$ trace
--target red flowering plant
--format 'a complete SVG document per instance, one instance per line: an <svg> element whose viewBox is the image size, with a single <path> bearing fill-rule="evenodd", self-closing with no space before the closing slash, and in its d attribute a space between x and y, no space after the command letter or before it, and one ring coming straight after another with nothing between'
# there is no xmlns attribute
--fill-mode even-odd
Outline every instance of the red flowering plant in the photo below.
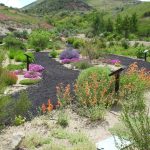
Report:
<svg viewBox="0 0 150 150"><path fill-rule="evenodd" d="M52 104L50 99L49 98L47 104L43 103L41 109L42 109L42 113L45 114L45 113L53 111L55 109L59 108L61 104L58 100L57 104L55 106Z"/></svg>
<svg viewBox="0 0 150 150"><path fill-rule="evenodd" d="M6 71L6 73L5 71L2 75L3 81L4 81L6 85L12 85L17 83L18 78L16 74L15 73Z"/></svg>

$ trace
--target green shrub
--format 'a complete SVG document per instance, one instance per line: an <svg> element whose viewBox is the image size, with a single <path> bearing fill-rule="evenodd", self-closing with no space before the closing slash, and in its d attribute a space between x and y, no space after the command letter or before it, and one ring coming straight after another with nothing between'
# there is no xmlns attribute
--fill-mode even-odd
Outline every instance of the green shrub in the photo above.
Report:
<svg viewBox="0 0 150 150"><path fill-rule="evenodd" d="M35 50L36 52L40 52L41 50L41 48L40 47L36 47Z"/></svg>
<svg viewBox="0 0 150 150"><path fill-rule="evenodd" d="M37 31L33 31L29 36L29 44L34 48L35 48L36 51L43 50L48 46L49 40L49 36L50 36L49 32L41 30L35 30Z"/></svg>
<svg viewBox="0 0 150 150"><path fill-rule="evenodd" d="M8 55L9 59L14 59L15 56L17 51L13 50L9 50L9 51Z"/></svg>
<svg viewBox="0 0 150 150"><path fill-rule="evenodd" d="M26 56L25 56L23 51L17 51L15 57L14 56L15 61L20 62L26 62Z"/></svg>
<svg viewBox="0 0 150 150"><path fill-rule="evenodd" d="M19 115L20 116L16 116L14 121L14 125L17 126L22 125L20 124L24 124L26 119L23 117Z"/></svg>
<svg viewBox="0 0 150 150"><path fill-rule="evenodd" d="M130 45L128 40L124 39L122 39L121 42L121 46L126 49L128 49Z"/></svg>
<svg viewBox="0 0 150 150"><path fill-rule="evenodd" d="M7 67L8 70L12 71L17 70L21 70L25 68L25 64L16 65L14 64L9 64Z"/></svg>
<svg viewBox="0 0 150 150"><path fill-rule="evenodd" d="M144 46L141 46L137 47L137 49L136 54L137 58L144 58L145 53L144 55L145 47Z"/></svg>
<svg viewBox="0 0 150 150"><path fill-rule="evenodd" d="M60 126L65 127L67 127L69 123L68 122L68 115L62 111L61 111L58 116L58 118L57 122Z"/></svg>
<svg viewBox="0 0 150 150"><path fill-rule="evenodd" d="M55 58L56 58L58 54L56 50L52 50L49 54L50 57Z"/></svg>
<svg viewBox="0 0 150 150"><path fill-rule="evenodd" d="M69 37L67 41L70 45L71 43L75 49L76 48L84 47L85 43L83 39L72 37L70 39Z"/></svg>
<svg viewBox="0 0 150 150"><path fill-rule="evenodd" d="M15 103L14 109L14 113L16 116L20 116L18 115L22 116L26 116L28 112L32 105L31 106L31 101L30 101L26 92L22 92L21 94L20 92L20 97L19 98Z"/></svg>
<svg viewBox="0 0 150 150"><path fill-rule="evenodd" d="M77 48L84 47L84 41L81 39L76 39L73 43L73 47L79 49Z"/></svg>
<svg viewBox="0 0 150 150"><path fill-rule="evenodd" d="M90 107L96 105L100 105L105 103L105 104L107 103L111 104L112 102L110 99L108 103L104 96L106 96L111 92L112 92L112 83L110 76L109 78L110 70L109 68L93 67L91 68L89 68L81 72L77 80L75 92L76 92L76 94L79 105L84 106Z"/></svg>
<svg viewBox="0 0 150 150"><path fill-rule="evenodd" d="M15 58L14 56L15 61L20 62L26 62L27 60L26 56L25 56L25 52L20 50L21 51L16 51L16 53ZM29 58L30 63L31 62L34 60L34 56L33 53L30 52L26 53L26 54L30 56L32 58Z"/></svg>
<svg viewBox="0 0 150 150"><path fill-rule="evenodd" d="M11 35L7 36L4 40L6 49L7 48L8 49L13 49L11 48L16 49L25 49L25 44L24 46L23 42Z"/></svg>
<svg viewBox="0 0 150 150"><path fill-rule="evenodd" d="M24 85L31 85L36 84L41 81L39 80L41 79L23 79L25 80L21 80L19 83L19 84Z"/></svg>
<svg viewBox="0 0 150 150"><path fill-rule="evenodd" d="M79 61L81 62L77 62L73 63L73 66L75 66L75 68L83 70L88 68L92 67L92 64L88 63L90 62L84 61Z"/></svg>
<svg viewBox="0 0 150 150"><path fill-rule="evenodd" d="M8 123L9 120L11 116L12 110L12 108L9 108L8 110L8 108L12 103L11 99L9 99L11 98L7 96L3 97L1 95L0 100L0 129L3 128L6 123Z"/></svg>

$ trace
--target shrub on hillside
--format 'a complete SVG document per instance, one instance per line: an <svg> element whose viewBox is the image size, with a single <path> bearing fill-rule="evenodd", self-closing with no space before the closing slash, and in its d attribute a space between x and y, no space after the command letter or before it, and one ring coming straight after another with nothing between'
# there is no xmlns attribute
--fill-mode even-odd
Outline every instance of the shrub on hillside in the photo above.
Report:
<svg viewBox="0 0 150 150"><path fill-rule="evenodd" d="M78 51L73 49L68 49L70 50L64 50L60 55L60 60L67 59L79 59L79 52Z"/></svg>
<svg viewBox="0 0 150 150"><path fill-rule="evenodd" d="M78 48L86 46L85 45L85 44L84 40L79 38L71 37L72 38L68 38L67 42L73 46L74 48Z"/></svg>
<svg viewBox="0 0 150 150"><path fill-rule="evenodd" d="M37 31L33 31L29 36L29 44L38 51L43 50L48 46L49 40L49 33L45 31L41 30L35 30Z"/></svg>
<svg viewBox="0 0 150 150"><path fill-rule="evenodd" d="M18 49L25 49L25 46L23 42L11 35L7 36L4 40L6 49L7 48L8 49L13 49L11 48Z"/></svg>

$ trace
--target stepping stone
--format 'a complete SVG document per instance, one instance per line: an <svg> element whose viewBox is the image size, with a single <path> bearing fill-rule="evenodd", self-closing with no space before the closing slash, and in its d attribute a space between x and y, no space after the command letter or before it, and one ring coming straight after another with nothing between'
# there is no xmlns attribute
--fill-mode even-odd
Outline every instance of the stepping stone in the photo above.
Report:
<svg viewBox="0 0 150 150"><path fill-rule="evenodd" d="M115 136L112 136L104 140L97 143L96 142L96 146L97 150L121 150L131 145L131 142L123 139L122 141L119 137Z"/></svg>

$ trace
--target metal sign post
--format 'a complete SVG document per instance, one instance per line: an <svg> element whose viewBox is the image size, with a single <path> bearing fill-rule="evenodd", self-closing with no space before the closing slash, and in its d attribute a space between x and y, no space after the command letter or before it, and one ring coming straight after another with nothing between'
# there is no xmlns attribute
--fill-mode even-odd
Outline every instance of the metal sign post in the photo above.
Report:
<svg viewBox="0 0 150 150"><path fill-rule="evenodd" d="M115 78L115 92L118 93L120 85L120 76L121 72L126 68L121 68L115 71L110 74L109 75L109 76L113 76L114 74Z"/></svg>
<svg viewBox="0 0 150 150"><path fill-rule="evenodd" d="M25 54L24 55L26 56L27 60L27 71L29 71L29 66L30 62L29 58L31 58L29 55Z"/></svg>
<svg viewBox="0 0 150 150"><path fill-rule="evenodd" d="M147 61L147 54L149 51L150 50L145 50L144 52L145 56L144 54L144 60Z"/></svg>

